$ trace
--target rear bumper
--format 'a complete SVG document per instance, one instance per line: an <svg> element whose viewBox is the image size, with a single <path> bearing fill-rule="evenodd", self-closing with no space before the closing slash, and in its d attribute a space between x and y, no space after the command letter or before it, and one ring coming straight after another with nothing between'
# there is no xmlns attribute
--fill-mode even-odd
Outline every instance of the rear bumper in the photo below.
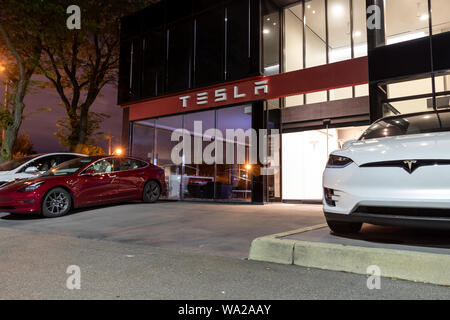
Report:
<svg viewBox="0 0 450 320"><path fill-rule="evenodd" d="M421 228L435 229L450 230L450 217L437 217L415 216L394 215L395 213L391 215L377 214L360 212L349 214L339 214L327 212L324 212L327 221L340 222L358 222L386 226L399 226Z"/></svg>

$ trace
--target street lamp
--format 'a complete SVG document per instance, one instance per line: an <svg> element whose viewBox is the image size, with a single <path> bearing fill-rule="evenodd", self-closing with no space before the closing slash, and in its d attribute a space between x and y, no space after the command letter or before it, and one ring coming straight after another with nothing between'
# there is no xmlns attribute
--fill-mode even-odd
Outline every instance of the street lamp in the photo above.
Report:
<svg viewBox="0 0 450 320"><path fill-rule="evenodd" d="M120 156L123 155L123 149L121 148L116 148L114 152L114 155Z"/></svg>

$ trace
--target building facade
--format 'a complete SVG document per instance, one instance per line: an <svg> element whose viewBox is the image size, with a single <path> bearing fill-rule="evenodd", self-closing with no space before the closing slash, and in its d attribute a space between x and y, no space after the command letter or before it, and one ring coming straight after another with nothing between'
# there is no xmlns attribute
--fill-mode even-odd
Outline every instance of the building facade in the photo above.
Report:
<svg viewBox="0 0 450 320"><path fill-rule="evenodd" d="M162 0L122 20L119 102L124 112L123 140L130 153L165 168L169 190L167 198L178 200L200 200L262 203L272 201L320 201L322 197L321 176L329 153L348 140L357 138L370 123L385 115L422 111L449 107L449 56L446 52L450 45L450 3L446 0L233 0Z"/></svg>

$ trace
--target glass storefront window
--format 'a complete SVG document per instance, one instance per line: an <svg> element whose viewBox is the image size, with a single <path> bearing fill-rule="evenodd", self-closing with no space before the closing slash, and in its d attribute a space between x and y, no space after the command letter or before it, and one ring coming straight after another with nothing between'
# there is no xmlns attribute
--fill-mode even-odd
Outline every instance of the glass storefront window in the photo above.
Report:
<svg viewBox="0 0 450 320"><path fill-rule="evenodd" d="M433 34L437 34L446 32L450 31L450 14L449 16L450 8L450 0L431 0L432 16L432 23L433 25L432 30Z"/></svg>
<svg viewBox="0 0 450 320"><path fill-rule="evenodd" d="M306 68L322 65L327 63L326 58L326 36L325 13L325 0L313 0L305 4L305 23L306 57Z"/></svg>
<svg viewBox="0 0 450 320"><path fill-rule="evenodd" d="M340 100L345 99L349 99L353 97L353 91L352 87L345 87L347 88L342 88L338 89L330 90L330 101Z"/></svg>
<svg viewBox="0 0 450 320"><path fill-rule="evenodd" d="M425 79L413 80L395 83L389 84L387 85L388 99L403 97L412 96L410 95L431 94L432 92L432 81L430 77Z"/></svg>
<svg viewBox="0 0 450 320"><path fill-rule="evenodd" d="M414 113L419 112L429 111L433 110L433 101L432 96L428 98L422 98L418 99L406 100L392 102L384 103L383 108L383 116L388 116L400 114Z"/></svg>
<svg viewBox="0 0 450 320"><path fill-rule="evenodd" d="M326 31L325 0L313 0L305 4L305 37L306 59L306 68L327 64ZM327 92L319 92L306 95L306 102L307 104L327 101Z"/></svg>
<svg viewBox="0 0 450 320"><path fill-rule="evenodd" d="M327 91L319 91L321 92L309 93L311 94L306 94L306 104L318 103L327 101Z"/></svg>
<svg viewBox="0 0 450 320"><path fill-rule="evenodd" d="M277 8L273 8L273 9L262 17L263 21L263 28L262 32L263 34L263 38L264 74L267 76L280 73L280 14Z"/></svg>
<svg viewBox="0 0 450 320"><path fill-rule="evenodd" d="M329 62L331 63L351 59L352 55L351 42L350 2L347 0L328 0L328 25L329 33L328 37L329 47ZM331 90L329 96L331 101L352 98L353 96L353 91L351 87Z"/></svg>
<svg viewBox="0 0 450 320"><path fill-rule="evenodd" d="M354 53L354 58L365 56L367 56L367 43L366 20L366 0L352 0L353 12L353 31Z"/></svg>
<svg viewBox="0 0 450 320"><path fill-rule="evenodd" d="M216 199L220 200L251 201L252 197L252 187L253 171L257 170L256 166L249 163L249 155L251 143L258 143L252 140L246 135L244 145L237 138L231 141L227 139L223 150L232 149L234 154L233 164L227 164L226 153L224 150L223 158L217 160L223 164L216 164ZM217 110L216 114L217 124L217 129L221 131L226 137L226 130L239 129L246 131L252 128L252 105L244 105L242 106L233 107Z"/></svg>
<svg viewBox="0 0 450 320"><path fill-rule="evenodd" d="M303 5L304 4L300 3L284 10L284 24L285 32L284 30L285 37L284 46L285 64L284 68L285 72L288 72L303 69Z"/></svg>
<svg viewBox="0 0 450 320"><path fill-rule="evenodd" d="M429 35L429 25L428 4L428 0L417 0L413 1L409 0L387 0L385 3L385 8L384 12L385 16L385 28L386 44L388 45L424 37Z"/></svg>
<svg viewBox="0 0 450 320"><path fill-rule="evenodd" d="M450 74L445 74L447 75L438 76L435 78L436 88L436 92L443 92L450 91Z"/></svg>
<svg viewBox="0 0 450 320"><path fill-rule="evenodd" d="M295 106L304 105L304 95L293 95L295 96L290 96L285 98L285 107L291 107Z"/></svg>
<svg viewBox="0 0 450 320"><path fill-rule="evenodd" d="M249 104L220 109L197 112L134 122L131 150L132 155L149 161L165 170L166 180L168 187L167 200L207 200L249 202L253 200L253 186L262 187L261 183L260 166L257 162L258 156L258 131L252 129L253 121L253 105ZM281 114L279 99L269 101L267 108L258 111L264 126L260 128L279 129ZM279 197L279 171L277 177L267 177L271 183L271 189L270 198ZM279 150L275 150L276 155L268 154L269 167L279 165ZM172 141L174 130L178 130L178 140ZM261 198L254 201L263 201L262 193ZM177 157L179 162L175 161L173 156ZM269 113L264 117L264 111ZM185 131L182 135L180 130Z"/></svg>
<svg viewBox="0 0 450 320"><path fill-rule="evenodd" d="M156 162L155 164L161 167L165 170L166 181L168 188L167 198L171 200L178 200L182 197L180 196L181 184L181 167L174 164L171 157L172 151L179 143L176 141L172 141L171 139L173 131L182 128L182 115L178 116L175 116L156 119L156 145L155 156Z"/></svg>
<svg viewBox="0 0 450 320"><path fill-rule="evenodd" d="M132 152L132 156L147 160L152 163L155 163L154 156L155 128L155 120L145 120L143 121L135 122L133 126Z"/></svg>
<svg viewBox="0 0 450 320"><path fill-rule="evenodd" d="M183 177L183 199L214 199L215 167L216 166L207 164L203 160L203 155L205 148L211 143L203 141L203 136L197 136L195 125L197 125L197 130L202 134L210 129L215 129L215 111L206 111L188 114L184 116L184 128L190 132L192 137L191 142L191 157L185 157L185 161Z"/></svg>
<svg viewBox="0 0 450 320"><path fill-rule="evenodd" d="M355 97L369 96L369 88L368 84L364 84L364 85L355 86Z"/></svg>
<svg viewBox="0 0 450 320"><path fill-rule="evenodd" d="M328 28L329 32L328 36L329 54L329 62L331 63L349 59L351 59L351 42L350 31L351 27L350 20L350 8L348 0L328 0Z"/></svg>

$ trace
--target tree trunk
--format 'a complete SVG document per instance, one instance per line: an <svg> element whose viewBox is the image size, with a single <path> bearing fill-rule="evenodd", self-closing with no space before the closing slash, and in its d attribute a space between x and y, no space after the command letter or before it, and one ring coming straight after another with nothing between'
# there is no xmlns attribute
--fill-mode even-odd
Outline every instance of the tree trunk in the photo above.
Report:
<svg viewBox="0 0 450 320"><path fill-rule="evenodd" d="M0 163L2 163L11 160L13 155L12 154L13 147L17 137L18 133L19 130L14 128L15 127L11 126L5 129L5 136L2 142L2 146L0 154Z"/></svg>
<svg viewBox="0 0 450 320"><path fill-rule="evenodd" d="M88 135L87 129L88 131L88 124L89 118L88 120L89 111L89 107L85 105L83 105L82 107L81 105L80 124L78 138L78 145L82 145L86 144L86 140Z"/></svg>

